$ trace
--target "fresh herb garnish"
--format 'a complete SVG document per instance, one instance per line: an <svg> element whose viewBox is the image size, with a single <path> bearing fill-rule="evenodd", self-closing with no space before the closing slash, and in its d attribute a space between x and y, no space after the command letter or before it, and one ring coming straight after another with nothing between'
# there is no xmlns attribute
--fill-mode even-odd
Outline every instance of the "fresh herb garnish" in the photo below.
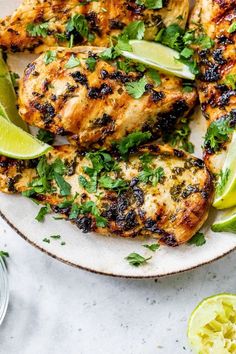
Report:
<svg viewBox="0 0 236 354"><path fill-rule="evenodd" d="M136 2L138 5L142 5L146 7L148 9L161 9L163 6L163 0L136 0Z"/></svg>
<svg viewBox="0 0 236 354"><path fill-rule="evenodd" d="M56 240L57 240L61 238L61 236L59 235L53 235L49 237Z"/></svg>
<svg viewBox="0 0 236 354"><path fill-rule="evenodd" d="M46 238L45 239L44 237L43 242L48 243L50 243L50 239Z"/></svg>
<svg viewBox="0 0 236 354"><path fill-rule="evenodd" d="M161 42L162 44L167 46L180 52L184 47L183 39L184 31L178 24L173 24L171 25L170 25L166 28L162 28L157 34L155 39L157 42Z"/></svg>
<svg viewBox="0 0 236 354"><path fill-rule="evenodd" d="M71 192L71 185L67 182L64 179L61 174L58 173L54 171L54 178L60 190L60 191L61 196L69 196Z"/></svg>
<svg viewBox="0 0 236 354"><path fill-rule="evenodd" d="M94 40L94 36L91 32L90 34L88 22L84 15L80 14L76 14L71 17L66 26L66 32L71 35L70 36L69 46L72 47L73 47L74 43L74 37L75 33L80 35L81 37L86 38L87 38L89 42L93 41Z"/></svg>
<svg viewBox="0 0 236 354"><path fill-rule="evenodd" d="M150 245L146 244L142 246L146 248L153 252L155 252L160 248L160 244L156 243Z"/></svg>
<svg viewBox="0 0 236 354"><path fill-rule="evenodd" d="M134 21L127 25L123 31L123 35L127 36L127 38L131 40L132 39L136 39L140 40L143 39L145 31L145 26L143 21Z"/></svg>
<svg viewBox="0 0 236 354"><path fill-rule="evenodd" d="M182 118L179 123L177 128L171 133L169 134L165 134L163 140L167 143L168 143L173 147L181 149L186 151L190 153L194 153L194 145L189 141L189 137L191 132L187 118Z"/></svg>
<svg viewBox="0 0 236 354"><path fill-rule="evenodd" d="M34 37L40 36L44 38L48 35L48 31L49 23L47 22L43 22L45 23L34 23L28 24L26 30L28 33L29 34Z"/></svg>
<svg viewBox="0 0 236 354"><path fill-rule="evenodd" d="M155 85L159 86L161 83L161 78L159 72L155 71L157 70L152 69L148 69L147 74L149 78L151 78L155 84Z"/></svg>
<svg viewBox="0 0 236 354"><path fill-rule="evenodd" d="M142 132L139 131L131 133L130 134L122 139L121 139L119 143L117 143L117 149L122 156L123 156L127 155L129 151L133 148L137 147L143 143L147 142L151 137L153 135L149 132Z"/></svg>
<svg viewBox="0 0 236 354"><path fill-rule="evenodd" d="M201 232L197 232L188 242L188 244L193 245L195 245L199 247L200 246L204 245L206 242L206 240L204 234Z"/></svg>
<svg viewBox="0 0 236 354"><path fill-rule="evenodd" d="M220 148L221 144L229 140L229 135L233 130L230 125L230 117L228 116L224 116L212 122L208 128L207 132L205 136L204 145L206 148L210 148L214 151L216 151Z"/></svg>
<svg viewBox="0 0 236 354"><path fill-rule="evenodd" d="M65 68L68 69L74 68L80 65L81 63L79 58L78 58L73 54L72 54L69 59L67 63L65 64Z"/></svg>
<svg viewBox="0 0 236 354"><path fill-rule="evenodd" d="M228 33L232 33L236 31L236 22L233 22L228 29Z"/></svg>
<svg viewBox="0 0 236 354"><path fill-rule="evenodd" d="M47 65L53 62L54 61L55 61L57 54L58 53L54 50L50 50L46 51L46 52L44 56L44 63Z"/></svg>
<svg viewBox="0 0 236 354"><path fill-rule="evenodd" d="M73 204L69 218L70 219L76 219L79 215L84 214L90 214L94 216L96 221L97 226L102 228L106 227L107 223L107 219L101 216L100 212L95 203L96 202L90 201L89 201L80 205L76 204Z"/></svg>
<svg viewBox="0 0 236 354"><path fill-rule="evenodd" d="M94 57L91 56L87 58L86 61L86 65L89 71L93 72L95 69L97 61L96 60Z"/></svg>
<svg viewBox="0 0 236 354"><path fill-rule="evenodd" d="M0 251L0 258L4 259L3 260L7 257L9 257L9 253L5 251L1 250Z"/></svg>
<svg viewBox="0 0 236 354"><path fill-rule="evenodd" d="M45 217L51 210L50 206L48 203L46 206L42 207L41 208L38 213L36 217L34 218L39 222L40 222L44 221Z"/></svg>
<svg viewBox="0 0 236 354"><path fill-rule="evenodd" d="M40 128L37 134L37 138L42 141L46 143L51 144L54 142L54 134L51 133L51 132L41 129Z"/></svg>
<svg viewBox="0 0 236 354"><path fill-rule="evenodd" d="M138 81L130 82L125 85L125 87L127 91L133 98L138 99L142 97L146 90L146 86L148 82L147 81L145 77L143 77Z"/></svg>
<svg viewBox="0 0 236 354"><path fill-rule="evenodd" d="M153 169L146 167L144 169L138 176L139 181L146 184L146 183L151 182L153 186L155 186L165 177L164 170L162 167L155 168L157 169Z"/></svg>
<svg viewBox="0 0 236 354"><path fill-rule="evenodd" d="M226 77L224 83L225 84L230 87L234 90L236 90L236 74L230 74L226 75Z"/></svg>
<svg viewBox="0 0 236 354"><path fill-rule="evenodd" d="M130 263L128 264L132 265L136 267L140 267L138 266L148 263L146 262L152 258L153 257L150 257L146 258L137 253L133 253L129 254L125 259Z"/></svg>
<svg viewBox="0 0 236 354"><path fill-rule="evenodd" d="M79 176L79 183L82 187L86 189L87 192L92 193L96 192L97 188L97 173L98 172L94 171L90 178L90 180L86 179L83 175Z"/></svg>
<svg viewBox="0 0 236 354"><path fill-rule="evenodd" d="M113 179L109 176L105 176L104 174L99 180L99 185L103 188L111 190L114 190L120 192L127 189L128 187L128 183L122 179L119 178Z"/></svg>

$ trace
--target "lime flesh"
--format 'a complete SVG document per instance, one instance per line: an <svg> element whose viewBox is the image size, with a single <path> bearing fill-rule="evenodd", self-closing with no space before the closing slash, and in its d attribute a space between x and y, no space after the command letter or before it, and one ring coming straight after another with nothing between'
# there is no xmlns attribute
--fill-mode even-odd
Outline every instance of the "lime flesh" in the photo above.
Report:
<svg viewBox="0 0 236 354"><path fill-rule="evenodd" d="M211 227L212 231L217 232L229 232L236 233L236 208L233 208L233 210L231 209L224 213Z"/></svg>
<svg viewBox="0 0 236 354"><path fill-rule="evenodd" d="M127 58L141 63L148 66L165 73L188 79L193 80L195 79L195 75L191 73L188 66L176 60L179 56L178 52L168 47L158 43L141 40L132 40L128 42L132 48L132 52L122 51L122 55Z"/></svg>
<svg viewBox="0 0 236 354"><path fill-rule="evenodd" d="M8 68L2 57L0 52L0 112L1 116L2 116L21 128L27 131L27 126L25 122L20 118L16 105L16 97L14 89L8 69Z"/></svg>
<svg viewBox="0 0 236 354"><path fill-rule="evenodd" d="M232 138L231 142L229 145L228 151L226 157L222 170L223 175L226 171L228 171L228 175L226 184L225 185L220 192L221 193L216 193L215 200L214 198L213 206L218 209L224 209L232 207L236 205L236 165L235 161L236 157L236 132L234 132Z"/></svg>
<svg viewBox="0 0 236 354"><path fill-rule="evenodd" d="M31 135L20 128L11 123L1 116L0 117L0 155L1 155L17 159L32 159L40 156L46 153L52 147L40 141Z"/></svg>
<svg viewBox="0 0 236 354"><path fill-rule="evenodd" d="M190 318L188 326L188 338L194 353L201 354L221 354L236 353L236 294L220 294L208 298L202 301L193 312Z"/></svg>

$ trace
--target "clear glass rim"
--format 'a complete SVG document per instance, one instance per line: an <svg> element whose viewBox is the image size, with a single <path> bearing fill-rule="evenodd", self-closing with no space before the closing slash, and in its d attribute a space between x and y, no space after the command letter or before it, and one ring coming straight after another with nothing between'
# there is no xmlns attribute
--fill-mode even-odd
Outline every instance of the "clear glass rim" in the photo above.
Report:
<svg viewBox="0 0 236 354"><path fill-rule="evenodd" d="M1 325L3 321L6 314L7 309L9 300L9 290L8 275L7 271L6 266L3 259L0 256L0 325Z"/></svg>

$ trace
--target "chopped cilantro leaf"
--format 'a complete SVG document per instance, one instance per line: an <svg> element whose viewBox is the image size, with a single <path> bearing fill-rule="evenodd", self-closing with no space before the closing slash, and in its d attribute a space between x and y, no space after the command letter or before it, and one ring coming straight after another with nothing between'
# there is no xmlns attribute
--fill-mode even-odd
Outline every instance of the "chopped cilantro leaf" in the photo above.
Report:
<svg viewBox="0 0 236 354"><path fill-rule="evenodd" d="M128 184L124 180L119 178L115 179L113 179L109 176L105 176L104 174L99 180L99 184L102 188L119 191L119 192L124 190L128 188Z"/></svg>
<svg viewBox="0 0 236 354"><path fill-rule="evenodd" d="M188 244L193 245L195 245L199 247L200 246L204 245L206 242L206 240L204 234L200 232L197 232L188 242Z"/></svg>
<svg viewBox="0 0 236 354"><path fill-rule="evenodd" d="M80 205L76 204L73 205L72 208L69 218L71 219L75 219L81 214L90 214L94 216L98 227L106 227L107 223L107 219L101 216L99 210L96 205L93 201L89 201Z"/></svg>
<svg viewBox="0 0 236 354"><path fill-rule="evenodd" d="M181 52L180 55L183 57L187 59L191 57L194 53L193 49L185 47Z"/></svg>
<svg viewBox="0 0 236 354"><path fill-rule="evenodd" d="M136 0L136 3L139 5L143 5L148 9L161 9L163 6L163 0Z"/></svg>
<svg viewBox="0 0 236 354"><path fill-rule="evenodd" d="M53 235L49 237L56 240L57 240L61 238L61 236L59 235Z"/></svg>
<svg viewBox="0 0 236 354"><path fill-rule="evenodd" d="M57 184L60 190L60 194L63 196L67 196L70 195L71 191L71 186L68 182L67 183L64 179L60 174L54 171L54 177Z"/></svg>
<svg viewBox="0 0 236 354"><path fill-rule="evenodd" d="M123 31L123 34L127 36L129 40L130 39L139 39L139 40L143 39L145 31L145 26L143 21L134 21L127 25Z"/></svg>
<svg viewBox="0 0 236 354"><path fill-rule="evenodd" d="M133 98L138 99L142 97L146 90L146 86L148 82L147 81L145 77L143 77L138 81L130 82L125 85L126 91L127 89L128 94L130 94Z"/></svg>
<svg viewBox="0 0 236 354"><path fill-rule="evenodd" d="M97 173L94 173L93 177L92 175L89 181L83 176L79 176L79 183L82 187L86 189L87 192L92 193L96 192L97 188Z"/></svg>
<svg viewBox="0 0 236 354"><path fill-rule="evenodd" d="M228 86L232 88L234 90L236 90L236 74L230 74L226 75L226 77L224 83Z"/></svg>
<svg viewBox="0 0 236 354"><path fill-rule="evenodd" d="M34 218L39 222L40 222L44 221L45 217L51 210L50 206L48 203L46 206L42 207L41 208L38 213L36 217Z"/></svg>
<svg viewBox="0 0 236 354"><path fill-rule="evenodd" d="M46 143L51 144L54 142L54 134L51 133L51 132L41 129L40 128L37 134L37 138L42 141Z"/></svg>
<svg viewBox="0 0 236 354"><path fill-rule="evenodd" d="M120 154L124 156L125 155L133 148L136 147L149 140L151 137L152 136L150 132L142 132L138 131L136 132L130 133L129 135L120 140L121 141L117 144L117 148Z"/></svg>
<svg viewBox="0 0 236 354"><path fill-rule="evenodd" d="M140 159L142 163L143 167L145 167L149 165L152 161L154 158L154 156L148 153L144 153L144 154L140 156Z"/></svg>
<svg viewBox="0 0 236 354"><path fill-rule="evenodd" d="M76 14L71 17L66 26L66 30L69 32L77 31L82 37L88 38L89 32L88 23L84 15L80 14Z"/></svg>
<svg viewBox="0 0 236 354"><path fill-rule="evenodd" d="M176 129L171 133L165 134L163 138L165 142L170 144L173 147L175 147L186 151L190 153L194 153L194 146L189 140L189 138L191 131L188 120L186 118L182 118L179 123Z"/></svg>
<svg viewBox="0 0 236 354"><path fill-rule="evenodd" d="M1 250L0 251L0 258L5 259L7 257L9 257L9 253L5 251Z"/></svg>
<svg viewBox="0 0 236 354"><path fill-rule="evenodd" d="M138 175L138 178L140 182L145 183L151 182L153 186L155 186L162 180L165 175L164 173L164 169L161 167L155 168L157 169L153 169L146 167L145 167L143 171Z"/></svg>
<svg viewBox="0 0 236 354"><path fill-rule="evenodd" d="M50 243L50 239L46 238L45 239L44 237L43 242L48 243Z"/></svg>
<svg viewBox="0 0 236 354"><path fill-rule="evenodd" d="M230 126L230 121L229 116L224 116L212 122L208 128L206 135L205 134L204 146L213 150L213 151L217 151L220 147L221 144L229 140L229 135L233 130Z"/></svg>
<svg viewBox="0 0 236 354"><path fill-rule="evenodd" d="M153 252L157 252L155 251L158 250L160 248L160 244L156 243L150 245L146 244L142 246L148 249Z"/></svg>
<svg viewBox="0 0 236 354"><path fill-rule="evenodd" d="M46 51L46 52L44 56L44 63L47 65L51 63L56 59L57 53L55 50L50 50Z"/></svg>
<svg viewBox="0 0 236 354"><path fill-rule="evenodd" d="M184 30L177 24L174 24L170 25L166 28L159 31L155 39L157 42L161 42L162 44L167 46L180 52L183 48L184 46L183 42L183 38Z"/></svg>
<svg viewBox="0 0 236 354"><path fill-rule="evenodd" d="M48 28L49 24L48 22L43 22L45 23L32 23L28 24L26 30L29 35L33 37L41 36L41 37L45 38L47 36L48 32Z"/></svg>
<svg viewBox="0 0 236 354"><path fill-rule="evenodd" d="M149 77L154 81L155 85L159 86L161 83L161 78L159 72L153 69L148 69L147 73L148 77Z"/></svg>
<svg viewBox="0 0 236 354"><path fill-rule="evenodd" d="M236 22L233 22L228 29L228 33L232 33L236 31Z"/></svg>
<svg viewBox="0 0 236 354"><path fill-rule="evenodd" d="M86 59L86 64L89 71L93 72L95 69L97 61L96 60L94 57L91 56Z"/></svg>
<svg viewBox="0 0 236 354"><path fill-rule="evenodd" d="M67 63L65 64L65 68L68 69L74 68L80 65L81 63L80 64L80 60L79 58L75 58L77 57L73 54L72 54L69 59Z"/></svg>
<svg viewBox="0 0 236 354"><path fill-rule="evenodd" d="M125 259L130 263L128 264L132 265L136 267L140 267L138 266L148 263L146 262L152 258L153 257L150 257L146 258L137 253L133 253L129 254Z"/></svg>

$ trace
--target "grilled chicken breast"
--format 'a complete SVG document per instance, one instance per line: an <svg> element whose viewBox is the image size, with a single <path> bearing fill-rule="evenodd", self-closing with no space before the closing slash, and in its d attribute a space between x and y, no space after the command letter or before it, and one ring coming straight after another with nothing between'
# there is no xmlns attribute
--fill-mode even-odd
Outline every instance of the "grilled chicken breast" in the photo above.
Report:
<svg viewBox="0 0 236 354"><path fill-rule="evenodd" d="M175 246L189 240L203 224L207 217L213 190L211 177L202 160L196 158L179 150L172 149L166 146L152 145L143 146L124 160L116 159L117 154L111 155L103 150L83 155L79 155L75 147L66 145L56 147L44 157L38 160L30 161L18 161L4 157L0 157L0 190L7 193L21 192L41 203L49 203L53 211L63 215L65 219L69 219L85 232L94 231L103 234L114 234L122 237L153 236L170 246Z"/></svg>
<svg viewBox="0 0 236 354"><path fill-rule="evenodd" d="M13 52L27 50L42 52L48 47L60 45L68 47L68 42L71 45L86 44L91 43L97 46L106 46L110 44L110 36L118 35L124 28L127 25L134 21L140 21L144 22L145 28L145 38L152 41L159 29L172 23L177 23L184 28L188 16L189 6L188 0L173 0L163 1L163 6L159 9L149 9L154 6L138 5L135 0L100 0L96 1L64 0L24 0L20 6L12 15L0 20L0 45L4 50L13 51Z"/></svg>
<svg viewBox="0 0 236 354"><path fill-rule="evenodd" d="M95 54L101 49L93 47L79 47L72 49L60 49L53 51L55 57L50 63L45 63L45 57L47 53L42 55L27 67L23 77L20 82L19 97L19 111L21 116L27 123L50 131L56 134L66 134L72 136L76 143L84 147L97 143L104 146L108 146L113 142L119 140L127 134L137 130L148 130L152 132L154 137L158 137L163 133L172 131L179 118L186 116L196 103L196 93L194 89L190 92L184 92L182 79L171 76L161 75L161 84L155 82L150 76L150 72L131 71L127 74L121 70L117 69L117 61L112 63L101 59ZM128 92L127 85L141 81L146 79L144 93L138 100ZM96 61L94 71L90 71L87 64L88 58ZM75 67L69 68L72 59ZM124 61L118 61L118 63L124 64Z"/></svg>
<svg viewBox="0 0 236 354"><path fill-rule="evenodd" d="M236 68L235 53L236 31L231 27L236 20L235 2L228 0L216 1L210 0L198 0L192 14L190 25L192 30L200 36L207 35L212 41L212 47L207 49L203 49L196 45L195 46L200 73L198 81L198 90L203 114L206 118L209 126L205 139L204 160L211 171L215 173L219 173L224 162L227 146L231 139L231 133L236 124Z"/></svg>

